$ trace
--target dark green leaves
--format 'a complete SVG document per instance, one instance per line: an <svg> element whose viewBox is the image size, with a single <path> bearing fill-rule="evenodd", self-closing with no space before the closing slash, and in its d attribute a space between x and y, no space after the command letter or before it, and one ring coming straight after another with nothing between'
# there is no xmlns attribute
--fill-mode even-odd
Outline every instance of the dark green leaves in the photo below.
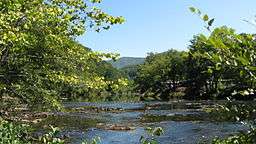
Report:
<svg viewBox="0 0 256 144"><path fill-rule="evenodd" d="M170 82L178 81L182 81L184 79L186 70L185 61L187 57L187 52L173 50L169 50L169 51L163 53L155 54L149 54L149 55L146 59L145 63L140 66L138 70L137 78L135 79L135 83L138 85L137 88L141 93L146 93L145 95L147 99L152 97L156 99L159 99L158 94L161 93L160 98L164 100L170 99L169 98L169 94L163 92L168 91L174 91L173 87L167 86ZM174 86L175 88L176 84L175 82Z"/></svg>
<svg viewBox="0 0 256 144"><path fill-rule="evenodd" d="M102 0L89 0L93 3L101 3Z"/></svg>
<svg viewBox="0 0 256 144"><path fill-rule="evenodd" d="M214 18L212 19L209 21L208 20L208 25L211 26L212 26L213 23L215 19Z"/></svg>

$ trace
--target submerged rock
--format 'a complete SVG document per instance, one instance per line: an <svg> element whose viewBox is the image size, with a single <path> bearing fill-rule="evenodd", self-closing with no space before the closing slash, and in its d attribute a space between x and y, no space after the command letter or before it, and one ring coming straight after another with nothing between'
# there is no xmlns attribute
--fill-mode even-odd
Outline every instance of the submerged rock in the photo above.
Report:
<svg viewBox="0 0 256 144"><path fill-rule="evenodd" d="M102 123L98 123L97 126L99 128L106 130L122 131L127 131L134 130L137 128L130 126L118 124L108 124L106 125Z"/></svg>

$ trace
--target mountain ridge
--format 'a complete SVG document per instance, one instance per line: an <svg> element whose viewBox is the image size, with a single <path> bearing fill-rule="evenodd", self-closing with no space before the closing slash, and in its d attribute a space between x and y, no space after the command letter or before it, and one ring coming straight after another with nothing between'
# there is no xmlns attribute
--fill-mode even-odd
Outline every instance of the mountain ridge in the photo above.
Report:
<svg viewBox="0 0 256 144"><path fill-rule="evenodd" d="M120 58L115 61L113 60L109 60L108 62L112 64L112 66L118 69L120 69L128 66L135 65L143 64L145 60L145 58L141 57L122 57Z"/></svg>

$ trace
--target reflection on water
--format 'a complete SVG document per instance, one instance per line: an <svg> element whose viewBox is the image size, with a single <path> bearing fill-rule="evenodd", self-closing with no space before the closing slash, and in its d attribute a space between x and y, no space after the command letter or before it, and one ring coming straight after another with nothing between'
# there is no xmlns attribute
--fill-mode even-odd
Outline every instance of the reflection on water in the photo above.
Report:
<svg viewBox="0 0 256 144"><path fill-rule="evenodd" d="M184 143L191 144L212 140L215 136L223 137L245 129L241 124L228 122L215 122L209 118L209 116L201 110L207 107L211 107L216 103L209 101L202 101L198 102L184 101L179 102L177 101L174 102L159 102L137 103L104 103L72 102L63 104L68 110L67 112L55 113L55 115L50 117L42 122L40 125L50 124L62 128L62 136L69 137L69 142L73 144L78 144L85 139L91 139L98 136L101 138L102 144L134 144L138 143L141 136L147 136L144 128L148 126L155 127L160 126L164 128L165 134L157 138L160 144ZM115 130L109 130L105 127L112 124L116 124L135 127L134 130L121 131Z"/></svg>

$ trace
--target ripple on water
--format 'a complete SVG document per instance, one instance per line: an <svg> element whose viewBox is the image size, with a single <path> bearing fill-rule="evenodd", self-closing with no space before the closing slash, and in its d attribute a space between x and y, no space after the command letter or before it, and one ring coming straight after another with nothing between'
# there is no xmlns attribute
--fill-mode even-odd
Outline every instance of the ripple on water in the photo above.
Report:
<svg viewBox="0 0 256 144"><path fill-rule="evenodd" d="M137 144L141 136L148 136L144 128L148 126L155 127L160 126L164 128L165 133L161 136L157 138L161 144L178 144L182 143L187 144L193 144L202 141L208 141L212 139L216 136L223 137L237 132L241 130L245 130L246 128L240 124L227 122L212 122L206 119L204 113L200 110L206 106L211 106L215 103L209 101L195 102L185 101L179 102L160 102L138 103L99 103L77 102L70 102L64 104L66 108L70 108L89 107L123 109L122 111L82 111L84 112L77 111L57 113L55 116L49 118L44 124L52 124L63 128L62 135L66 135L70 137L70 143L75 144L80 144L83 139L91 139L98 136L102 139L102 144ZM136 130L124 131L118 131L106 130L103 128L96 128L99 123L103 124L103 126L109 124L117 124L131 125L136 127Z"/></svg>
<svg viewBox="0 0 256 144"><path fill-rule="evenodd" d="M157 123L148 125L154 127L159 126L164 127L164 131L165 131L163 135L157 138L160 144L181 144L179 143L188 144L193 144L197 143L201 141L208 142L216 136L222 137L227 136L231 133L235 133L240 130L245 128L242 125L233 123L208 123L202 122L198 123L190 122L165 122L161 123ZM74 134L73 132L72 139L74 144L79 144L84 139L91 139L96 137L100 137L102 141L102 144L137 144L141 136L147 137L146 132L143 127L138 127L134 130L130 131L116 131L97 129L90 129L82 135L80 133Z"/></svg>

